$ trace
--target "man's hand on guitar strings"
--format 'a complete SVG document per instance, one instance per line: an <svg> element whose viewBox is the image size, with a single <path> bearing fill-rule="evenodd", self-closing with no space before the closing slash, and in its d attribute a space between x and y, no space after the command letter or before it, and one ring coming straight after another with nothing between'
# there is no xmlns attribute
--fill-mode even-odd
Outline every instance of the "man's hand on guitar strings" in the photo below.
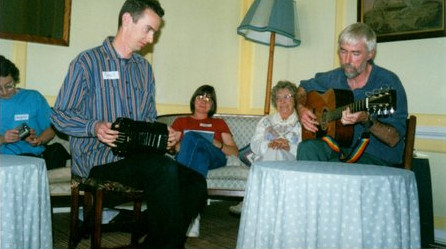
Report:
<svg viewBox="0 0 446 249"><path fill-rule="evenodd" d="M112 124L108 122L100 122L96 124L95 129L96 135L99 141L111 147L117 147L114 143L118 136L119 132L120 131L114 130L112 130L111 127Z"/></svg>
<svg viewBox="0 0 446 249"><path fill-rule="evenodd" d="M313 132L317 132L318 130L317 125L319 125L316 115L311 111L307 108L302 106L302 107L299 108L298 112L301 124L309 131Z"/></svg>
<svg viewBox="0 0 446 249"><path fill-rule="evenodd" d="M369 115L368 113L364 111L352 113L349 107L347 107L342 113L341 123L344 125L350 125L355 124L359 122L362 122L360 123L367 121L369 117Z"/></svg>

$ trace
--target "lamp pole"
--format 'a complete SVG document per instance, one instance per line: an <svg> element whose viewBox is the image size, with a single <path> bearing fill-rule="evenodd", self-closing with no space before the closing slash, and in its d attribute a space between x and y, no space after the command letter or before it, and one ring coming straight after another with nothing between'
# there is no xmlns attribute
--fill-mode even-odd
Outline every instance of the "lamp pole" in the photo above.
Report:
<svg viewBox="0 0 446 249"><path fill-rule="evenodd" d="M270 111L271 93L272 82L273 64L274 57L275 37L275 32L271 31L269 47L269 58L268 65L267 78L265 94L264 113L266 115L268 115Z"/></svg>
<svg viewBox="0 0 446 249"><path fill-rule="evenodd" d="M268 64L265 94L264 114L269 116L270 110L272 81L274 54L275 45L286 47L296 47L300 45L301 41L298 27L296 5L295 0L254 0L245 16L237 29L237 33L252 41L267 45L269 45L269 59Z"/></svg>

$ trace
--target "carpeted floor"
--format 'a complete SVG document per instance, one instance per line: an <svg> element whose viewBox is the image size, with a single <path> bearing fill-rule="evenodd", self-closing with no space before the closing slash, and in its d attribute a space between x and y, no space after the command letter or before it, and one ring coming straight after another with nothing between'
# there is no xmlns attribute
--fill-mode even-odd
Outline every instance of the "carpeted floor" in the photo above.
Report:
<svg viewBox="0 0 446 249"><path fill-rule="evenodd" d="M189 238L186 244L186 249L232 249L236 247L236 242L240 217L233 215L228 212L228 207L237 204L239 201L212 201L206 208L201 217L200 228L200 236L197 238ZM54 249L63 249L68 248L69 222L69 213L55 213L53 216L53 227ZM109 232L103 234L102 246L108 247L127 244L130 240L130 234L122 232ZM90 238L81 240L77 248L80 249L86 249L90 248Z"/></svg>

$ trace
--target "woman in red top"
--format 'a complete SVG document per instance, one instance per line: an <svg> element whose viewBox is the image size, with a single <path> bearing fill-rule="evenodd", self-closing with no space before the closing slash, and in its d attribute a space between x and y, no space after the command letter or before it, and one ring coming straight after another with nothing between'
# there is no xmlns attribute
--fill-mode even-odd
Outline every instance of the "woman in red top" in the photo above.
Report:
<svg viewBox="0 0 446 249"><path fill-rule="evenodd" d="M206 177L209 169L213 169L225 166L227 160L226 156L233 155L238 156L238 149L233 139L232 134L228 126L223 119L213 118L213 116L216 112L217 108L217 100L215 91L213 86L207 85L202 85L195 91L190 100L190 108L192 113L190 116L180 117L173 121L172 128L182 133L180 142L175 145L175 150L177 153L176 158L178 162L197 171Z"/></svg>

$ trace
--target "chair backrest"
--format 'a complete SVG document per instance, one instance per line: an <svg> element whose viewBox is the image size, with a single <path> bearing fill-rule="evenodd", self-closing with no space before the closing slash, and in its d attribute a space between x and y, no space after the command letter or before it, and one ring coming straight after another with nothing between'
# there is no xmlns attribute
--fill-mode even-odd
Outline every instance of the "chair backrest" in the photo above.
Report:
<svg viewBox="0 0 446 249"><path fill-rule="evenodd" d="M411 170L412 166L412 161L414 149L415 140L416 124L416 116L412 115L411 114L407 121L406 133L405 140L405 147L403 155L403 166L406 170L407 169Z"/></svg>

